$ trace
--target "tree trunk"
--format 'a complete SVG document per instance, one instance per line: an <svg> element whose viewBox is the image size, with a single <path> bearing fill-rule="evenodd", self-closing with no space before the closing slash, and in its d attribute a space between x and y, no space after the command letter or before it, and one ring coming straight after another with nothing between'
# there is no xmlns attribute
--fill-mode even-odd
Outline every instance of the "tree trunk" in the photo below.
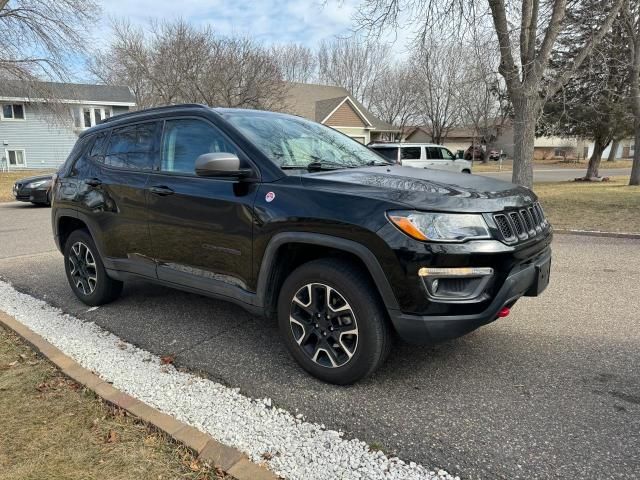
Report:
<svg viewBox="0 0 640 480"><path fill-rule="evenodd" d="M615 161L618 149L619 149L620 141L619 139L614 139L612 143L609 155L607 159L607 162L613 162Z"/></svg>
<svg viewBox="0 0 640 480"><path fill-rule="evenodd" d="M640 185L640 119L637 118L635 124L635 143L633 161L629 185Z"/></svg>
<svg viewBox="0 0 640 480"><path fill-rule="evenodd" d="M596 138L593 153L589 161L587 172L584 178L588 180L590 179L599 178L599 168L602 156L603 151L605 150L607 145L600 138Z"/></svg>
<svg viewBox="0 0 640 480"><path fill-rule="evenodd" d="M536 122L540 113L541 103L539 99L535 98L528 98L524 95L519 98L513 100L514 116L514 150L512 182L530 188L533 186L533 164Z"/></svg>

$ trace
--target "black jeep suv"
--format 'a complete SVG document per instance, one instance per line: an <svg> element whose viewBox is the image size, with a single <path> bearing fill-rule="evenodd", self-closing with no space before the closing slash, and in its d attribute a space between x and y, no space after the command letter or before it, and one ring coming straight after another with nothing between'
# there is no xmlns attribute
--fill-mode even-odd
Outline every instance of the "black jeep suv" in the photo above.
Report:
<svg viewBox="0 0 640 480"><path fill-rule="evenodd" d="M63 254L68 281L77 297L90 306L115 300L127 279L138 278L238 303L255 314L277 317L283 339L294 358L310 373L332 383L349 384L373 372L387 357L393 332L413 343L437 342L457 337L506 315L520 296L538 296L549 282L551 229L534 194L526 188L483 177L393 165L363 145L328 127L292 115L250 110L209 108L201 105L182 105L140 111L113 117L83 133L69 157L54 179L52 221L56 241Z"/></svg>

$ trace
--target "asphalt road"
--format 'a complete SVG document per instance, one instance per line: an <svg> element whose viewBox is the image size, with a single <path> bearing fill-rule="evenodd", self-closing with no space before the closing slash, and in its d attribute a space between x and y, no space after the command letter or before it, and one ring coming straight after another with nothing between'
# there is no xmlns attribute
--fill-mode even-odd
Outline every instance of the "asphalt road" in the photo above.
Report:
<svg viewBox="0 0 640 480"><path fill-rule="evenodd" d="M55 250L50 231L49 209L13 203L0 205L0 276L18 288L83 319L93 321L132 343L160 355L176 353L177 364L234 387L253 397L271 397L277 405L304 414L309 419L383 447L385 451L469 478L541 479L551 478L638 479L640 470L640 241L558 235L554 242L554 261L551 285L542 297L520 300L510 316L457 340L433 347L397 346L387 364L372 378L348 388L326 385L303 373L289 357L279 340L275 325L251 316L233 305L140 282L128 283L120 300L91 312L73 296L65 280L61 255Z"/></svg>
<svg viewBox="0 0 640 480"><path fill-rule="evenodd" d="M577 177L583 176L586 172L586 168L573 169L563 168L549 169L551 168L543 168L539 169L534 169L534 182L557 182L573 180ZM602 168L598 171L602 177L612 176L630 176L631 168ZM511 181L512 173L510 170L501 172L477 172L478 175L487 176L504 180Z"/></svg>

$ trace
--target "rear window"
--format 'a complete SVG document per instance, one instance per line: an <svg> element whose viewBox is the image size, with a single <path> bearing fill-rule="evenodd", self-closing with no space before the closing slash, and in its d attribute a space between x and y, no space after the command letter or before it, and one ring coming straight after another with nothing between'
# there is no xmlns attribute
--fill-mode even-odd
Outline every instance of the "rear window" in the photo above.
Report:
<svg viewBox="0 0 640 480"><path fill-rule="evenodd" d="M421 147L404 147L402 148L401 149L401 159L414 160L419 160L421 157Z"/></svg>
<svg viewBox="0 0 640 480"><path fill-rule="evenodd" d="M133 170L148 170L152 168L154 155L156 147L156 140L158 128L158 122L148 122L114 129L112 132L106 154L104 157L104 164L112 167L132 169Z"/></svg>
<svg viewBox="0 0 640 480"><path fill-rule="evenodd" d="M375 146L371 148L385 158L395 163L398 159L398 147L385 147Z"/></svg>

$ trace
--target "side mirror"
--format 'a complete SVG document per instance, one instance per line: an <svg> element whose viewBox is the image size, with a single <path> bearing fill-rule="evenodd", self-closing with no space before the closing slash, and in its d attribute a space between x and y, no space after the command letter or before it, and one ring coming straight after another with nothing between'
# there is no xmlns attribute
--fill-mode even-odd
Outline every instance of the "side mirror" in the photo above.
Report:
<svg viewBox="0 0 640 480"><path fill-rule="evenodd" d="M241 168L238 156L232 153L222 152L208 153L201 155L196 159L195 166L195 172L197 176L212 177L233 177L242 178L250 176L253 170L246 168Z"/></svg>

